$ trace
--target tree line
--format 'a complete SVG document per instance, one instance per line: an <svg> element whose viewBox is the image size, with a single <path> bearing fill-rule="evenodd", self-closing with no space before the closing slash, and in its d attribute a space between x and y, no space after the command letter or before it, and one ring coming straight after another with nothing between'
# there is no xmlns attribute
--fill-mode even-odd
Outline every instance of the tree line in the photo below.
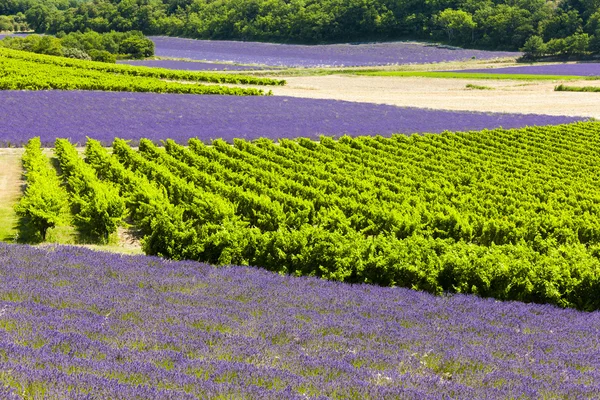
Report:
<svg viewBox="0 0 600 400"><path fill-rule="evenodd" d="M548 44L542 54L577 52L598 52L600 38L600 0L563 0L559 1L533 0L440 0L426 1L404 0L134 0L6 0L0 7L0 15L14 15L22 13L30 27L37 32L51 33L93 30L99 32L139 30L147 34L159 34L204 39L226 39L312 43L348 41L412 39L439 40L455 45L495 49L516 50L522 48L533 35Z"/></svg>
<svg viewBox="0 0 600 400"><path fill-rule="evenodd" d="M40 35L18 36L8 36L0 41L0 47L37 53L86 60L115 63L118 57L128 59L150 57L154 55L154 43L138 31L97 33L93 31L82 32L72 32L68 34L61 32L55 36Z"/></svg>

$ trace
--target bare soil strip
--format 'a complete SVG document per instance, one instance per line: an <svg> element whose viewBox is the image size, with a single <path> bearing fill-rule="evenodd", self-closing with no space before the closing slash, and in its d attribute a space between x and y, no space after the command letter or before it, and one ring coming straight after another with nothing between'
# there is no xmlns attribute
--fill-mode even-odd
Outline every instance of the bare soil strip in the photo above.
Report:
<svg viewBox="0 0 600 400"><path fill-rule="evenodd" d="M596 93L555 92L554 87L563 82L557 81L531 81L456 79L410 77L386 77L347 75L339 75L296 77L287 77L287 86L270 88L274 95L310 98L329 99L434 109L487 112L558 115L600 118L600 95ZM569 85L578 86L600 86L600 81L568 81ZM466 88L466 84L472 84L491 87L495 90L475 90Z"/></svg>
<svg viewBox="0 0 600 400"><path fill-rule="evenodd" d="M21 157L23 153L23 149L0 149L0 241L12 241L16 238L17 231L16 227L18 220L17 216L14 210L14 206L18 201L21 194L21 189L24 182L22 179Z"/></svg>

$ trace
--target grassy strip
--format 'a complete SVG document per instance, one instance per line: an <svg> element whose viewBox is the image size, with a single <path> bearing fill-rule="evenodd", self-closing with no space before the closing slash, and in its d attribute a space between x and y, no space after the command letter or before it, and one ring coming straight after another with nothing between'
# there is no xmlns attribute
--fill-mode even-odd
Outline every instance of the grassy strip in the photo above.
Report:
<svg viewBox="0 0 600 400"><path fill-rule="evenodd" d="M0 172L0 241L11 241L18 235L17 225L19 221L15 211L14 207L22 193L20 189L22 170L20 161L22 152L16 149L5 150L0 155L0 165L2 165Z"/></svg>
<svg viewBox="0 0 600 400"><path fill-rule="evenodd" d="M49 65L118 74L139 77L144 77L162 79L215 83L242 84L280 86L286 83L284 80L220 73L171 70L167 69L125 65L126 64L113 64L81 60L52 56L43 55L3 48L0 48L0 57L5 58L9 58Z"/></svg>
<svg viewBox="0 0 600 400"><path fill-rule="evenodd" d="M555 87L555 91L560 91L579 92L600 92L600 87L590 86L571 86L559 85Z"/></svg>
<svg viewBox="0 0 600 400"><path fill-rule="evenodd" d="M449 72L421 71L382 71L370 72L357 72L358 75L377 76L411 77L443 78L458 79L485 79L508 80L597 80L599 77L591 77L551 75L516 74L475 73Z"/></svg>
<svg viewBox="0 0 600 400"><path fill-rule="evenodd" d="M174 82L168 82L157 78L125 75L103 71L75 68L59 65L39 63L34 60L26 60L2 57L0 51L0 90L49 90L53 89L66 90L89 90L166 93L193 94L249 95L264 95L261 89L249 88L226 87L215 85L189 84Z"/></svg>
<svg viewBox="0 0 600 400"><path fill-rule="evenodd" d="M482 90L494 90L494 88L492 87L479 85L471 84L467 84L466 87L467 89Z"/></svg>

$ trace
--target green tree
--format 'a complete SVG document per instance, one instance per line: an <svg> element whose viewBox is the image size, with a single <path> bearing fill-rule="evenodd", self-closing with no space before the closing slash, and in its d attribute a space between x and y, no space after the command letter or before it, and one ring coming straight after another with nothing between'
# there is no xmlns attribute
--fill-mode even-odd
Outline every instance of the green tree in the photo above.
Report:
<svg viewBox="0 0 600 400"><path fill-rule="evenodd" d="M534 35L527 40L525 44L521 50L525 53L525 58L536 58L540 57L544 55L546 51L546 46L543 40L540 36Z"/></svg>
<svg viewBox="0 0 600 400"><path fill-rule="evenodd" d="M469 13L461 10L445 9L436 16L435 19L436 24L442 28L446 32L449 41L453 41L456 37L463 38L470 35L472 40L473 31L477 24L473 21L473 16Z"/></svg>

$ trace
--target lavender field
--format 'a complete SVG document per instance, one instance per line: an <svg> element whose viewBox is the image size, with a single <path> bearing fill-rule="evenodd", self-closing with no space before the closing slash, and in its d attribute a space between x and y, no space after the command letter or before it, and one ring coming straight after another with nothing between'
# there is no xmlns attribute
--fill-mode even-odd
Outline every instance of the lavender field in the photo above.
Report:
<svg viewBox="0 0 600 400"><path fill-rule="evenodd" d="M246 64L261 64L271 66L302 67L343 66L369 66L426 63L463 60L474 58L481 59L491 59L501 57L518 57L521 53L469 50L403 42L352 44L318 45L294 45L231 41L211 41L155 36L150 38L155 42L155 52L156 56L212 61L225 61Z"/></svg>
<svg viewBox="0 0 600 400"><path fill-rule="evenodd" d="M45 145L52 146L56 137L68 138L75 143L83 144L88 136L99 140L108 145L117 137L136 141L144 137L157 141L169 138L184 144L191 136L206 141L217 138L228 140L235 138L253 139L260 137L276 138L317 137L322 134L329 136L410 133L475 130L500 127L509 128L538 125L560 124L576 121L583 118L534 115L496 114L443 111L339 101L270 96L252 98L228 96L207 96L79 91L6 91L0 97L0 146L21 146L31 137L39 136Z"/></svg>
<svg viewBox="0 0 600 400"><path fill-rule="evenodd" d="M3 398L10 398L10 393L25 394L27 398L58 398L87 399L91 390L96 398L130 399L259 398L354 398L358 399L405 398L433 399L444 398L597 398L600 394L600 313L585 313L545 306L481 299L471 296L438 297L405 289L347 285L310 278L293 278L251 268L233 267L217 268L193 262L171 262L152 257L115 255L70 247L41 248L0 244L0 377Z"/></svg>
<svg viewBox="0 0 600 400"><path fill-rule="evenodd" d="M178 70L199 71L238 71L257 70L264 69L264 67L257 67L231 64L200 62L190 62L174 60L124 60L122 61L118 61L119 64L127 64L137 66L155 67Z"/></svg>
<svg viewBox="0 0 600 400"><path fill-rule="evenodd" d="M586 63L568 64L541 65L533 65L499 68L477 69L454 71L452 72L477 73L519 74L546 75L580 76L585 77L600 76L600 63Z"/></svg>

